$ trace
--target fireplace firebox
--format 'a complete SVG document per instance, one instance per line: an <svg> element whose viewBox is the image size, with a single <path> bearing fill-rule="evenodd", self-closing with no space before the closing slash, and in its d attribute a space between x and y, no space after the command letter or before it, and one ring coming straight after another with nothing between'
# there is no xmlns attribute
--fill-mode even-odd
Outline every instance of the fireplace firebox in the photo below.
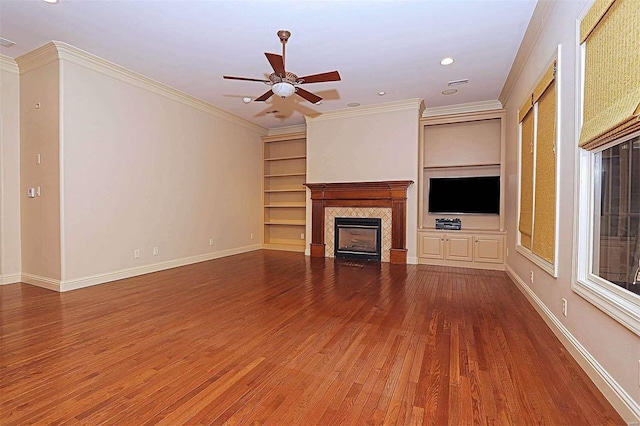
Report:
<svg viewBox="0 0 640 426"><path fill-rule="evenodd" d="M381 260L382 246L381 242L382 220L379 218L364 218L342 217L335 217L335 229L334 256L337 258L346 258L377 261Z"/></svg>

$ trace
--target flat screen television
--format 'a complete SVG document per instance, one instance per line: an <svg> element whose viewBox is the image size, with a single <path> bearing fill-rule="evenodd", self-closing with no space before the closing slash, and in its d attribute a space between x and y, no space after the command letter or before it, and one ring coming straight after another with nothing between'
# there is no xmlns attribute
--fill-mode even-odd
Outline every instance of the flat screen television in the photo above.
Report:
<svg viewBox="0 0 640 426"><path fill-rule="evenodd" d="M428 213L445 214L499 214L500 200L500 176L478 176L476 177L451 177L429 178Z"/></svg>

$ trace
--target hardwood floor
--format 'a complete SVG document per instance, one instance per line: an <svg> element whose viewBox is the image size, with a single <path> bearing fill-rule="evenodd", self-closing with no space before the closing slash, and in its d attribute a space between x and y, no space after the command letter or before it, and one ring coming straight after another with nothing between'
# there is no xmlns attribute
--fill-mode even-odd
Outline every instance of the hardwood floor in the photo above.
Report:
<svg viewBox="0 0 640 426"><path fill-rule="evenodd" d="M320 425L403 424L521 424L578 425L625 424L506 275L501 272L409 265L372 264L305 258L302 254L270 251L257 251L61 294L22 284L1 286L0 425L53 424L123 425L238 424Z"/></svg>

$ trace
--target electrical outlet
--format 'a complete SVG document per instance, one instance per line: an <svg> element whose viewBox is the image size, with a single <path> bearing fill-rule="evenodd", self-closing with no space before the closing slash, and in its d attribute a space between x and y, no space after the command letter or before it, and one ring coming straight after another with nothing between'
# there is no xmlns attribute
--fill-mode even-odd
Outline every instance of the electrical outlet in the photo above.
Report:
<svg viewBox="0 0 640 426"><path fill-rule="evenodd" d="M563 298L562 299L562 314L567 317L568 305L567 299Z"/></svg>
<svg viewBox="0 0 640 426"><path fill-rule="evenodd" d="M305 239L305 234L303 233L300 234L300 239L303 240Z"/></svg>
<svg viewBox="0 0 640 426"><path fill-rule="evenodd" d="M530 281L533 285L534 281L534 275L533 271L530 271Z"/></svg>
<svg viewBox="0 0 640 426"><path fill-rule="evenodd" d="M157 247L153 247L153 256L158 256L159 254L159 248Z"/></svg>
<svg viewBox="0 0 640 426"><path fill-rule="evenodd" d="M250 239L253 240L254 239L254 235L252 232L250 235Z"/></svg>
<svg viewBox="0 0 640 426"><path fill-rule="evenodd" d="M134 258L137 259L141 257L141 253L140 249L135 249L134 252Z"/></svg>
<svg viewBox="0 0 640 426"><path fill-rule="evenodd" d="M213 246L214 241L213 238L210 238L209 241L209 246Z"/></svg>

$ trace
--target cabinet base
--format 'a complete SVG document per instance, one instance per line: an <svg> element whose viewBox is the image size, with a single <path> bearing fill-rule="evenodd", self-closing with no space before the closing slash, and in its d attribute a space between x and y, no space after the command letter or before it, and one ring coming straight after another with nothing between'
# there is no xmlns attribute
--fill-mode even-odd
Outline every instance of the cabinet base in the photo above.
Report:
<svg viewBox="0 0 640 426"><path fill-rule="evenodd" d="M491 270L504 271L505 269L504 264L485 263L473 262L450 261L446 260L432 259L418 258L418 264L425 265L455 267L473 269Z"/></svg>

